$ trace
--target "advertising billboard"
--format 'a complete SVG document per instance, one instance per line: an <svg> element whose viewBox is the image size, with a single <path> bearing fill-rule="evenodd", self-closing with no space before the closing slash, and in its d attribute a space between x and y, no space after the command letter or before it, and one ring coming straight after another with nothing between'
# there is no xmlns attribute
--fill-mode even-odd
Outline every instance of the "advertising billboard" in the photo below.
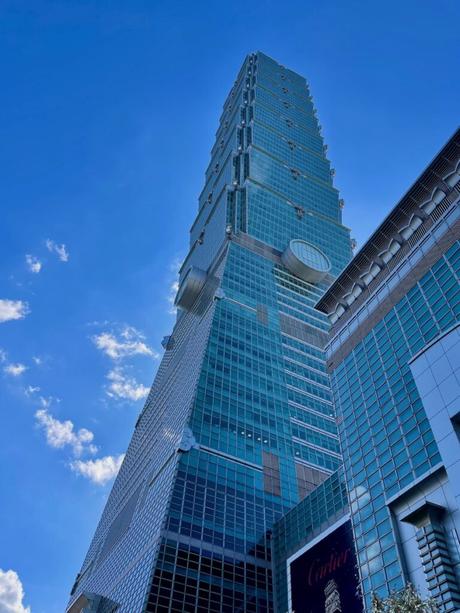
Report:
<svg viewBox="0 0 460 613"><path fill-rule="evenodd" d="M359 586L351 527L350 522L346 521L322 540L290 563L290 575L292 606L293 613L363 613L363 608L361 598L359 594Z"/></svg>

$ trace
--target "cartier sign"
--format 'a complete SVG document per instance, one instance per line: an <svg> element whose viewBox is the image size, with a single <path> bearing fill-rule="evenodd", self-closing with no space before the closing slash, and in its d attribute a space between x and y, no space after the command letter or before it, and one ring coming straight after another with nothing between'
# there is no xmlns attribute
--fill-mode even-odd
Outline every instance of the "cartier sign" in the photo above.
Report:
<svg viewBox="0 0 460 613"><path fill-rule="evenodd" d="M363 609L361 599L359 595L355 555L350 522L347 521L310 549L290 563L292 611L296 613L362 613Z"/></svg>

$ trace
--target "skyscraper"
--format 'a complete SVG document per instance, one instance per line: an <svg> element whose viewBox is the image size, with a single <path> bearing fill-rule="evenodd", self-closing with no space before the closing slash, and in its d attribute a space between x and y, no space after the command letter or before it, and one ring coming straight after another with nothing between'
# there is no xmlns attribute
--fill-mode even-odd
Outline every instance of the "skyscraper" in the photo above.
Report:
<svg viewBox="0 0 460 613"><path fill-rule="evenodd" d="M148 398L137 421L132 440L73 590L68 610L129 613L201 611L261 613L273 610L271 564L271 529L274 522L340 466L339 445L323 351L329 325L326 316L313 310L314 305L351 257L349 230L342 225L339 199L306 80L259 52L247 56L223 108L190 239L190 250L182 266L177 297L178 317L171 335L164 339L165 354Z"/></svg>

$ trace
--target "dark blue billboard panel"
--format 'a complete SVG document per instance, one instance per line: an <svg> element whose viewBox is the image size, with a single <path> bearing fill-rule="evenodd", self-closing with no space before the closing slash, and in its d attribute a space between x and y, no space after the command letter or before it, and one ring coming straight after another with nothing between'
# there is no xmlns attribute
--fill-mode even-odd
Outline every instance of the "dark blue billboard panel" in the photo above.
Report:
<svg viewBox="0 0 460 613"><path fill-rule="evenodd" d="M313 547L297 558L290 565L292 608L294 613L363 613L363 607L359 591L359 586L351 526L348 520Z"/></svg>

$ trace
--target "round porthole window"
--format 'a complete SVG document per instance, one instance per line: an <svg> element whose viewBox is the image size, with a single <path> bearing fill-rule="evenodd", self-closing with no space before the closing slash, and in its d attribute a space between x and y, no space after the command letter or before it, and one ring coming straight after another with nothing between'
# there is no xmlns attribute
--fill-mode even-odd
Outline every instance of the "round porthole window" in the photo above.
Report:
<svg viewBox="0 0 460 613"><path fill-rule="evenodd" d="M320 249L301 239L294 239L290 241L289 245L282 255L282 262L288 270L305 281L313 283L317 283L323 279L329 271L331 267L330 261L327 257Z"/></svg>

